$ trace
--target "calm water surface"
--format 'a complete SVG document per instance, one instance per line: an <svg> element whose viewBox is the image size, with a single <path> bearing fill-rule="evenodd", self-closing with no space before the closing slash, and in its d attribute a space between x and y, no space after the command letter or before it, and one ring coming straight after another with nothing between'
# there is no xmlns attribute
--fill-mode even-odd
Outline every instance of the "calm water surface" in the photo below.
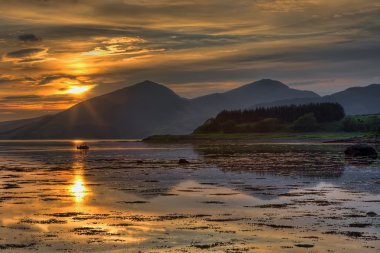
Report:
<svg viewBox="0 0 380 253"><path fill-rule="evenodd" d="M276 145L272 144L206 145L155 145L138 142L123 142L99 141L89 142L91 149L87 152L77 151L72 141L8 142L2 141L0 145L0 252L223 252L380 252L380 161L349 161L341 154L345 147L337 145L291 144ZM178 164L178 158L186 158L190 164Z"/></svg>

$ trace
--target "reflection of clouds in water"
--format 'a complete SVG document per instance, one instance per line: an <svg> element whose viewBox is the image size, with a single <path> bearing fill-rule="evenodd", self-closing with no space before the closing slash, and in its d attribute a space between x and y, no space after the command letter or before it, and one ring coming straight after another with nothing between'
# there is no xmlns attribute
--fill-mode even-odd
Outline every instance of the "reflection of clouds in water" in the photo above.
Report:
<svg viewBox="0 0 380 253"><path fill-rule="evenodd" d="M314 146L314 150L308 147L300 147L288 145L279 145L275 147L264 145L257 145L255 146L243 146L235 147L227 146L223 148L218 147L204 148L200 150L205 162L216 166L224 172L240 173L243 172L257 174L268 174L282 176L287 178L298 177L303 177L316 180L339 178L344 172L344 162L341 154L337 149L333 152L328 152L328 150L317 150Z"/></svg>
<svg viewBox="0 0 380 253"><path fill-rule="evenodd" d="M377 158L365 157L352 157L346 156L345 159L346 163L351 166L360 168L363 167L365 167L364 168L373 164L376 162Z"/></svg>
<svg viewBox="0 0 380 253"><path fill-rule="evenodd" d="M284 152L280 152L274 146L264 150L252 150L249 146L246 153L236 147L230 150L196 150L174 146L149 146L139 143L91 143L91 150L85 155L70 146L70 150L59 148L55 151L46 151L25 152L17 151L18 155L8 156L8 170L0 171L0 176L22 175L22 178L14 177L3 179L18 184L23 188L8 189L0 208L0 237L4 239L0 243L18 244L33 243L35 238L43 238L36 245L39 251L48 252L58 250L88 252L94 249L89 244L96 236L97 250L102 252L147 250L188 251L193 242L204 245L227 241L226 245L212 250L226 251L230 247L238 248L257 247L264 249L270 244L274 252L291 241L315 244L315 251L326 252L331 248L336 252L352 251L362 244L358 239L348 243L345 237L328 233L333 227L345 228L350 224L376 222L376 218L366 217L366 212L379 210L378 195L370 194L379 192L378 186L379 176L378 163L362 168L346 166L339 149L327 152L305 149L295 150L290 146L283 146ZM365 232L365 236L378 236L378 227L356 229L350 227L348 231ZM37 168L29 171L18 170L31 164L34 158ZM183 157L189 160L190 164L178 165L178 159ZM376 242L366 241L363 246L377 247ZM260 229L259 235L251 229L253 225ZM363 252L372 252L374 248L363 248ZM29 157L29 161L17 157ZM232 246L227 239L236 242ZM321 240L312 240L317 235ZM20 200L14 197L28 197ZM289 231L285 226L294 227ZM352 214L358 217L345 217Z"/></svg>

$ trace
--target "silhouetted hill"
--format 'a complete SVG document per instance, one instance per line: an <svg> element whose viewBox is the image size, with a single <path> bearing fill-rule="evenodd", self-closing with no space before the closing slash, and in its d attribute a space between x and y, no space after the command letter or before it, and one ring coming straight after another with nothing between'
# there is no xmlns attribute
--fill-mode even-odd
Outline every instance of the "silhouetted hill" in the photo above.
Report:
<svg viewBox="0 0 380 253"><path fill-rule="evenodd" d="M187 128L180 123L177 119L181 118L185 112L189 102L185 99L178 96L174 92L162 85L148 81L144 82L100 96L91 99L78 104L69 109L57 114L50 118L42 124L38 122L19 128L8 134L9 137L16 138L136 138L146 136L153 133L161 133L185 131L190 131L192 128ZM175 121L175 125L170 123Z"/></svg>
<svg viewBox="0 0 380 253"><path fill-rule="evenodd" d="M33 124L34 123L39 122L44 119L52 116L47 115L39 117L26 119L16 120L10 121L0 122L0 135L3 135L13 131L16 129L21 128L27 125Z"/></svg>
<svg viewBox="0 0 380 253"><path fill-rule="evenodd" d="M346 114L350 115L369 114L373 114L380 113L380 84L373 84L368 86L362 87L355 87L346 89L346 90L322 97L318 98L307 98L287 99L279 100L274 102L268 103L263 103L254 105L253 107L266 107L282 105L286 105L295 104L295 105L312 103L335 102L340 104L344 107Z"/></svg>
<svg viewBox="0 0 380 253"><path fill-rule="evenodd" d="M345 109L347 114L353 114L351 115L362 114L371 114L380 112L380 84L374 84L364 87L356 87L347 89L344 91L333 94L332 95L323 97L324 100L337 102L343 105Z"/></svg>
<svg viewBox="0 0 380 253"><path fill-rule="evenodd" d="M278 81L264 79L226 92L208 95L193 99L186 99L179 96L171 90L164 86L150 81L146 81L100 96L85 101L55 115L27 120L0 123L0 138L23 138L27 139L48 138L141 138L155 134L183 134L190 133L205 121L225 109L229 110L234 109L248 108L258 104L265 105L296 103L320 102L325 100L341 103L349 113L370 113L376 111L380 103L375 98L380 96L379 85L373 85L363 88L354 88L322 98L312 92L293 89Z"/></svg>
<svg viewBox="0 0 380 253"><path fill-rule="evenodd" d="M219 93L208 95L193 99L194 104L202 108L206 108L211 115L219 112L225 109L237 109L246 108L258 103L263 103L275 101L282 99L307 98L319 98L319 95L313 92L293 89L278 81L267 79L262 79L262 80L244 85L240 87L223 93Z"/></svg>

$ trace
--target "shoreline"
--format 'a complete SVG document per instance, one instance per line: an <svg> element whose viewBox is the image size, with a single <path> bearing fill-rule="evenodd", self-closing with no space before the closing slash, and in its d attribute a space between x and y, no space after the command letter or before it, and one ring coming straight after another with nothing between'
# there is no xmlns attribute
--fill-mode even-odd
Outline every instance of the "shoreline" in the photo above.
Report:
<svg viewBox="0 0 380 253"><path fill-rule="evenodd" d="M237 144L242 142L261 143L271 143L275 144L286 143L308 143L308 142L324 144L352 144L359 143L380 144L380 139L376 140L368 133L357 133L335 132L320 132L298 133L287 133L283 132L281 133L266 133L244 134L201 134L179 135L154 135L143 139L142 141L148 143L194 143L203 142L201 143L214 142L221 143L232 142Z"/></svg>

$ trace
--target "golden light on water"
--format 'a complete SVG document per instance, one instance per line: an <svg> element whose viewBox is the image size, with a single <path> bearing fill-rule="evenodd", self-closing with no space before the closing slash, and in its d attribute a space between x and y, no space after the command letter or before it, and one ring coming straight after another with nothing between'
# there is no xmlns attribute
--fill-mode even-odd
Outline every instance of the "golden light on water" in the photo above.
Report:
<svg viewBox="0 0 380 253"><path fill-rule="evenodd" d="M80 175L76 175L74 181L73 185L71 187L71 191L74 197L75 202L77 203L81 203L86 195L86 186L85 188L83 177Z"/></svg>
<svg viewBox="0 0 380 253"><path fill-rule="evenodd" d="M74 177L71 184L69 188L69 190L73 197L73 201L78 204L82 203L85 199L85 198L88 194L88 188L87 190L85 179L83 175L84 173L84 168L83 161L81 155L80 155L76 157L77 159L74 163L72 167L74 170Z"/></svg>

